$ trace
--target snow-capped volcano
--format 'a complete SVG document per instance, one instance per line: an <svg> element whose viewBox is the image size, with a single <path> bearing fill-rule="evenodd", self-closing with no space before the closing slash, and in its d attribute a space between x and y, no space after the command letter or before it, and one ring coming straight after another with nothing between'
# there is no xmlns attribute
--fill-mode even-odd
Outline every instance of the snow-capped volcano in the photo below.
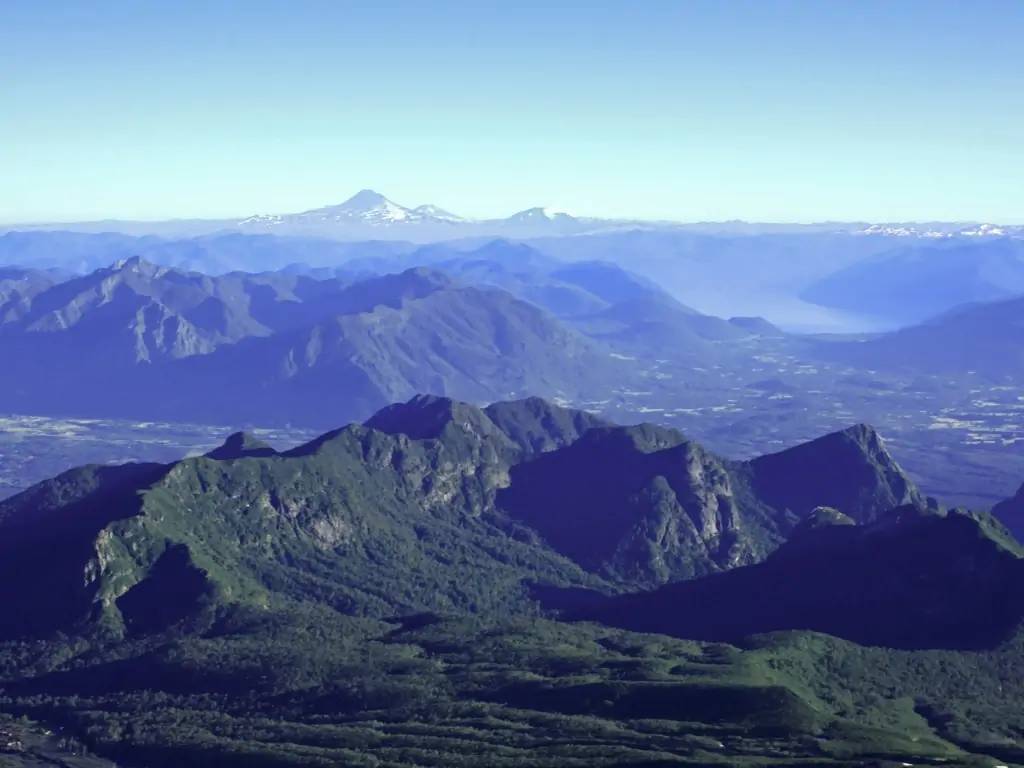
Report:
<svg viewBox="0 0 1024 768"><path fill-rule="evenodd" d="M376 226L384 226L403 223L419 223L435 221L461 221L461 218L434 205L423 205L416 208L408 208L392 201L383 195L365 188L340 205L329 206L297 214L296 218L326 221L350 221L355 220Z"/></svg>
<svg viewBox="0 0 1024 768"><path fill-rule="evenodd" d="M534 207L516 213L509 217L506 221L516 223L530 223L544 221L550 222L559 221L572 221L576 219L568 213L562 210L550 207Z"/></svg>
<svg viewBox="0 0 1024 768"><path fill-rule="evenodd" d="M416 242L428 242L465 237L530 237L580 233L606 224L600 220L577 218L560 209L549 207L534 207L516 213L506 218L484 219L465 218L433 204L406 207L371 189L363 189L344 202L293 214L273 215L256 215L233 223L233 227L246 231L260 231L281 235L323 236L351 240L401 239Z"/></svg>
<svg viewBox="0 0 1024 768"><path fill-rule="evenodd" d="M741 222L690 225L629 219L605 219L577 216L555 207L531 207L503 218L465 218L432 204L406 207L371 189L363 189L342 203L293 214L253 216L229 223L227 228L250 232L333 238L343 240L402 240L421 243L473 237L504 237L518 239L608 232L629 228L664 228L717 233L753 233L780 231L830 231L887 238L941 240L964 238L982 239L1024 236L1024 227L958 222L827 223L810 225L751 225Z"/></svg>
<svg viewBox="0 0 1024 768"><path fill-rule="evenodd" d="M433 204L406 207L371 189L363 189L344 202L293 214L251 216L231 223L230 227L249 232L259 231L279 235L326 237L347 240L407 240L413 242L429 242L468 237L534 237L573 234L604 229L618 225L622 222L576 217L559 208L535 207L520 211L506 218L471 219L460 216Z"/></svg>
<svg viewBox="0 0 1024 768"><path fill-rule="evenodd" d="M310 210L295 214L281 215L259 215L250 217L239 222L240 226L255 226L259 227L289 225L295 226L344 225L379 227L416 224L448 224L466 221L462 218L437 206L426 204L412 209L396 203L374 190L363 189L343 203Z"/></svg>
<svg viewBox="0 0 1024 768"><path fill-rule="evenodd" d="M464 222L469 220L459 216L437 206L429 204L425 204L412 209L411 214L422 216L423 218L454 222Z"/></svg>

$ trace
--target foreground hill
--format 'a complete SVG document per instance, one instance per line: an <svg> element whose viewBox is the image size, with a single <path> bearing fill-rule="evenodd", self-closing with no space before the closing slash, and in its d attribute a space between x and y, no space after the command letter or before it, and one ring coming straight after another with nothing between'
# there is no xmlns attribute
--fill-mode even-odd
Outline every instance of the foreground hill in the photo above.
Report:
<svg viewBox="0 0 1024 768"><path fill-rule="evenodd" d="M870 520L899 504L921 502L919 493L869 427L859 426L783 452L744 463L722 459L673 430L642 425L593 429L570 446L511 469L510 485L497 496L505 511L539 531L547 543L583 567L628 583L658 583L710 573L763 559L817 505L831 503L858 519ZM815 473L814 463L828 467L833 475L847 478L844 483L829 483Z"/></svg>
<svg viewBox="0 0 1024 768"><path fill-rule="evenodd" d="M266 605L277 595L318 601L340 610L383 615L391 611L466 610L487 613L529 604L525 582L618 589L653 585L758 561L775 548L815 504L834 504L863 519L873 519L891 504L917 499L916 491L880 446L872 453L819 446L832 465L856 480L856 485L801 494L759 496L757 488L799 483L800 452L776 456L769 467L720 459L673 431L650 426L611 427L584 413L564 410L535 399L480 408L446 399L423 397L378 412L367 424L345 427L283 454L238 436L210 455L173 464L75 469L0 504L0 572L11 581L45 556L51 565L10 596L0 626L5 636L53 631L82 621L118 632L165 627L221 602ZM859 469L870 461L884 470L866 474Z"/></svg>
<svg viewBox="0 0 1024 768"><path fill-rule="evenodd" d="M1024 693L1019 640L982 653L886 651L809 633L754 638L734 647L547 619L532 596L537 586L618 593L710 570L731 571L664 590L734 578L752 591L729 596L742 615L763 591L779 561L804 562L771 598L811 580L850 583L865 578L865 563L890 567L901 548L944 617L970 587L979 606L990 607L986 589L1012 572L1014 543L998 529L967 515L885 514L887 502L918 498L872 431L861 426L760 461L730 463L673 432L648 425L621 427L535 399L477 407L445 398L419 397L286 452L239 433L207 455L172 463L74 469L0 504L0 686L0 709L78 739L105 757L146 766L437 766L620 767L794 764L844 766L916 761L979 766L1022 758L1020 700ZM847 519L838 512L808 516L811 504L831 503L868 522L863 530L822 525ZM810 483L811 458L832 468L845 484ZM934 576L969 575L949 607L942 602L950 583Z"/></svg>

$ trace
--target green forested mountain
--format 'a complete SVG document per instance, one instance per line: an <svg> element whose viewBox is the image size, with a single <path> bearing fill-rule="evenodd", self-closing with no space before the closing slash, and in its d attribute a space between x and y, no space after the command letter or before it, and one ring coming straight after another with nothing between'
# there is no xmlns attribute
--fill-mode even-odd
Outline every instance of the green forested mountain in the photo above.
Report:
<svg viewBox="0 0 1024 768"><path fill-rule="evenodd" d="M722 460L674 431L646 425L620 427L534 398L479 408L445 398L418 397L283 453L242 433L208 454L175 463L78 468L0 503L0 709L66 731L100 754L131 766L296 766L300 765L445 766L859 765L892 759L985 765L1020 757L1021 643L1012 633L1013 589L991 592L1020 569L1015 541L988 518L927 510L873 431L860 426L812 443L817 468L803 446L751 463ZM794 620L764 628L744 618L793 601L794 583L815 582L815 595L833 586L835 601L820 612L825 618L850 605L858 583L880 583L887 577L934 590L903 622L932 633L925 649L962 646L943 641L944 619L969 602L1000 609L1002 634L976 652L943 650L889 651L807 632L748 638L746 629L801 629ZM584 602L703 575L650 593L655 596L724 582L739 585L714 607L743 631L727 632L732 646L559 620L537 597L558 594ZM805 482L801 492L781 493L827 465L845 484ZM687 597L659 608L666 619L680 616ZM884 506L910 503L893 517ZM824 619L818 629L845 634ZM812 512L825 503L843 511Z"/></svg>
<svg viewBox="0 0 1024 768"><path fill-rule="evenodd" d="M40 583L14 593L0 625L8 636L65 628L69 619L97 622L118 633L175 619L221 600L268 605L278 595L319 601L342 611L382 616L395 611L447 610L492 611L528 604L524 583L616 589L650 586L759 560L776 547L814 505L828 503L865 517L864 499L878 500L878 513L891 503L916 499L914 488L875 437L851 451L833 451L832 465L856 485L822 489L817 496L786 498L757 492L799 482L800 453L746 463L724 461L674 431L652 426L607 427L593 417L532 399L480 408L442 398L421 397L378 413L364 425L347 426L281 455L240 435L209 454L167 466L89 467L69 472L0 504L0 516L7 528L0 565L8 579L53 547L55 534L67 551ZM149 595L181 579L195 586L175 596L175 610L148 616ZM875 473L861 473L870 446ZM846 446L843 434L830 439Z"/></svg>

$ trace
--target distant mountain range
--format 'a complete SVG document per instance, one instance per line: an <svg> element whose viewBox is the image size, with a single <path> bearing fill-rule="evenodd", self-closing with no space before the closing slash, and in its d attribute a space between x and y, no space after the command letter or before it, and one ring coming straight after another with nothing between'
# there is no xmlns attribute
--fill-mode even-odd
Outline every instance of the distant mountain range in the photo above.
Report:
<svg viewBox="0 0 1024 768"><path fill-rule="evenodd" d="M872 337L811 339L789 336L760 317L721 319L680 303L654 282L606 261L563 261L525 243L500 240L376 252L346 261L341 267L292 266L272 272L210 275L168 267L134 256L80 276L53 269L6 268L0 274L0 353L8 363L0 372L0 394L5 408L15 412L115 416L241 424L293 424L314 427L364 417L384 404L426 391L480 402L534 394L576 402L608 403L621 391L680 393L697 380L707 387L741 376L757 356L784 354L791 359L918 374L976 372L995 379L1011 378L1024 367L1020 299L970 305L909 328ZM674 367L671 375L657 372L658 360Z"/></svg>
<svg viewBox="0 0 1024 768"><path fill-rule="evenodd" d="M177 220L158 222L107 220L94 222L6 226L7 230L54 229L83 232L117 232L136 235L157 235L178 237L227 232L255 233L351 240L399 240L426 242L471 237L513 237L518 238L571 235L622 229L683 229L697 233L743 236L758 234L837 232L867 236L936 239L963 237L981 238L1024 235L1024 227L977 223L871 224L866 223L764 224L735 221L687 224L671 221L581 217L545 207L528 208L505 218L475 219L461 216L430 204L405 207L370 189L363 189L342 203L291 214L258 214L236 219L200 220Z"/></svg>
<svg viewBox="0 0 1024 768"><path fill-rule="evenodd" d="M541 207L526 209L506 218L486 219L466 218L429 204L412 207L403 206L372 190L364 189L342 203L292 214L258 214L238 219L196 220L177 220L158 222L108 220L93 222L7 226L5 230L61 230L85 233L111 232L137 236L190 237L223 233L270 234L281 236L325 238L345 241L388 240L427 242L474 237L532 237L546 235L566 235L626 226L646 226L645 222L633 220L611 220L573 216L563 212Z"/></svg>
<svg viewBox="0 0 1024 768"><path fill-rule="evenodd" d="M802 298L817 304L845 311L878 317L891 324L905 325L927 320L961 304L996 301L1024 295L1024 239L1001 238L984 242L956 240L901 248L861 261L830 274L807 287L801 294Z"/></svg>
<svg viewBox="0 0 1024 768"><path fill-rule="evenodd" d="M8 363L0 374L0 393L6 408L39 413L75 413L209 422L323 424L363 417L385 404L424 391L481 401L538 393L567 400L598 399L638 378L632 355L650 351L672 336L673 356L706 362L719 354L721 341L753 339L765 331L696 313L642 279L606 263L561 265L521 245L496 242L457 257L446 251L436 269L416 268L376 277L309 276L300 270L211 276L159 266L134 256L85 275L56 278L49 272L9 270L0 294L0 354Z"/></svg>
<svg viewBox="0 0 1024 768"><path fill-rule="evenodd" d="M216 275L235 271L256 272L280 270L293 266L306 270L318 267L336 267L349 261L388 258L415 251L416 245L399 241L350 243L319 238L283 237L266 234L223 233L181 238L70 231L29 230L0 233L0 264L32 268L52 269L81 274L105 267L116 261L139 257L159 265Z"/></svg>
<svg viewBox="0 0 1024 768"><path fill-rule="evenodd" d="M1024 369L1024 296L1008 300L966 305L942 314L928 321L889 333L853 342L823 343L816 350L825 358L867 368L904 371L951 376L968 372L980 374L993 381L1015 385Z"/></svg>
<svg viewBox="0 0 1024 768"><path fill-rule="evenodd" d="M489 254L476 259L499 263L508 274L487 276L493 281L533 280L553 263L600 262L613 264L658 285L668 295L709 315L765 316L778 325L799 332L852 332L887 330L920 321L965 302L1010 298L1021 288L1021 239L989 227L984 235L916 238L890 233L856 235L857 227L715 227L636 222L598 222L537 209L503 220L477 222L450 217L433 219L433 207L404 208L366 191L354 202L326 208L292 216L259 218L244 226L227 225L200 232L176 232L159 228L132 235L108 231L119 227L78 228L86 231L50 231L44 227L0 234L0 264L84 273L136 255L156 264L214 275L236 271L257 272L285 270L309 275L355 277L429 265L462 272L473 282L483 273L463 256L498 241ZM329 228L342 226L349 234L339 239ZM423 227L444 230L428 238ZM535 295L545 287L533 285Z"/></svg>

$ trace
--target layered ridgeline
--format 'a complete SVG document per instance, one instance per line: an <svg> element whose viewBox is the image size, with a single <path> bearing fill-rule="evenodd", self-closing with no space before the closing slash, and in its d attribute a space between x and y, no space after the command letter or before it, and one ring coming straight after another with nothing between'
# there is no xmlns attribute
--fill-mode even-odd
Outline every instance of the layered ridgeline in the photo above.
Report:
<svg viewBox="0 0 1024 768"><path fill-rule="evenodd" d="M1008 385L1015 385L1024 364L1024 298L1018 297L989 303L970 304L951 310L925 322L855 343L823 343L816 349L824 358L880 370L912 371L954 377L968 372Z"/></svg>
<svg viewBox="0 0 1024 768"><path fill-rule="evenodd" d="M852 623L828 624L839 608L857 609L855 584L867 584L869 598L893 588L885 619L907 595L924 600L898 623L927 646L993 645L1010 631L1021 583L1015 542L987 517L940 511L925 504L871 429L860 426L750 463L723 460L672 431L648 425L621 427L535 399L477 407L443 398L420 397L283 453L240 433L209 454L175 463L74 469L0 504L0 573L5 605L0 617L0 710L28 716L128 765L263 766L600 766L933 763L980 766L1023 759L1019 639L983 652L891 651L806 632L755 638L733 647L545 618L534 597L542 585L590 599L698 576L654 591L669 632L718 636L696 615L686 631L676 631L697 602L673 591L724 583L709 607L730 637L765 628L759 616L786 616L771 628L819 628L853 636ZM982 619L998 616L1000 637L961 634L967 592ZM620 597L624 618L641 597Z"/></svg>
<svg viewBox="0 0 1024 768"><path fill-rule="evenodd" d="M350 283L340 278L318 279L284 273L212 277L160 267L136 258L38 292L5 314L0 330L0 352L8 363L0 377L0 390L9 408L26 411L207 421L333 423L364 417L389 402L423 391L457 394L467 399L490 400L527 390L549 395L578 396L589 372L597 385L626 366L539 308L499 290L456 283L442 273L418 270Z"/></svg>
<svg viewBox="0 0 1024 768"><path fill-rule="evenodd" d="M802 294L802 298L817 304L874 317L892 325L907 325L921 322L959 305L1005 300L1024 294L1024 240L1001 237L980 240L969 238L918 242L900 247L841 269L808 286Z"/></svg>
<svg viewBox="0 0 1024 768"><path fill-rule="evenodd" d="M558 408L538 399L496 404L483 409L443 398L419 397L284 453L240 435L212 453L173 464L82 468L42 483L0 505L3 533L0 568L7 583L22 582L9 598L2 619L3 635L38 634L96 622L117 632L163 627L221 601L265 605L279 597L322 602L342 611L378 615L426 610L489 612L529 607L528 583L618 591L656 585L756 562L775 549L816 505L834 505L858 520L870 521L897 505L920 502L920 496L869 428L859 427L750 463L721 459L675 431L649 425L608 426L586 413ZM18 579L40 561L48 564L38 578ZM823 466L840 482L823 483Z"/></svg>
<svg viewBox="0 0 1024 768"><path fill-rule="evenodd" d="M499 288L544 309L589 336L611 344L617 351L653 357L680 357L705 363L715 357L719 343L746 339L767 333L778 336L779 331L764 323L757 327L738 319L728 320L704 314L683 304L653 282L608 261L586 259L569 262L559 260L526 243L496 240L470 248L453 244L433 244L402 255L354 259L345 265L346 270L391 272L419 265L429 266L464 282Z"/></svg>
<svg viewBox="0 0 1024 768"><path fill-rule="evenodd" d="M760 332L688 309L643 280L608 264L560 265L526 247L497 241L463 254L441 245L412 259L437 262L437 268L413 267L397 273L357 279L344 269L330 275L302 268L261 274L235 273L214 276L168 268L134 257L83 276L59 279L46 272L13 269L0 283L0 354L7 363L0 373L0 394L10 411L244 424L284 424L324 427L366 417L384 405L424 391L482 403L532 394L575 401L605 400L621 387L641 387L646 370L628 358L656 353L707 365L722 352L721 342L758 338Z"/></svg>
<svg viewBox="0 0 1024 768"><path fill-rule="evenodd" d="M33 269L14 267L0 267L0 323L6 323L19 317L28 310L35 296L51 287L61 280L62 274L55 270Z"/></svg>

